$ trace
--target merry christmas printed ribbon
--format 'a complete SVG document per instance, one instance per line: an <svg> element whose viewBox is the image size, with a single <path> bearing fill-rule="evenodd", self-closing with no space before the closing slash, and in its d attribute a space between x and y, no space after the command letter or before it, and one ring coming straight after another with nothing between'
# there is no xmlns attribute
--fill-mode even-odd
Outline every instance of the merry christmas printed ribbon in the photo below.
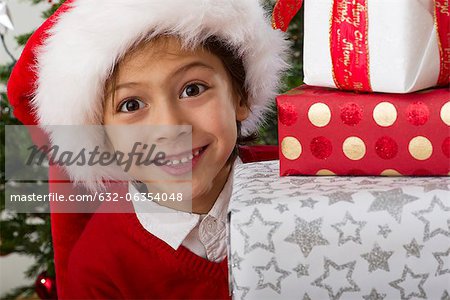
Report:
<svg viewBox="0 0 450 300"><path fill-rule="evenodd" d="M440 72L438 81L438 85L443 86L448 85L450 81L450 15L449 0L434 0L435 6L435 25L437 29L440 57Z"/></svg>
<svg viewBox="0 0 450 300"><path fill-rule="evenodd" d="M332 60L332 71L335 84L337 88L345 90L354 90L358 91L371 92L370 75L369 71L370 65L368 43L368 9L367 0L333 0L332 9L332 13L330 19L330 48ZM450 35L449 31L450 19L449 0L434 0L435 21L435 25L437 29L440 57L440 72L437 85L441 86L450 84ZM289 24L303 4L303 0L278 0L274 8L272 18L272 25L274 29L279 29L286 31Z"/></svg>
<svg viewBox="0 0 450 300"><path fill-rule="evenodd" d="M367 0L334 0L333 2L330 29L330 39L333 77L336 87L343 90L350 90L370 92L373 91L370 84L369 63L368 34L368 5Z"/></svg>

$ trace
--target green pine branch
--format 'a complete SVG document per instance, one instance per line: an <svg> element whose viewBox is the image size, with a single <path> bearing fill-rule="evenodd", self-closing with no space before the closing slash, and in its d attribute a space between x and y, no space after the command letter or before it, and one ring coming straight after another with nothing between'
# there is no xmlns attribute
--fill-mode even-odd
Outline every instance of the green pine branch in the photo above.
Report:
<svg viewBox="0 0 450 300"><path fill-rule="evenodd" d="M9 292L1 296L0 300L8 300L17 299L20 297L26 298L31 297L34 293L35 291L33 286L21 286L16 288L15 288Z"/></svg>

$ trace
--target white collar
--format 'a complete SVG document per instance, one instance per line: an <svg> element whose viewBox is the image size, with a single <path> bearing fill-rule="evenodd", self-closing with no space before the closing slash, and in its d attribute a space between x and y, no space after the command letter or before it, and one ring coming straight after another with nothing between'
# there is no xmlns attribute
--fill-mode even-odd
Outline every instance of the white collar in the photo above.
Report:
<svg viewBox="0 0 450 300"><path fill-rule="evenodd" d="M208 213L203 215L175 210L158 204L152 201L132 201L137 217L143 227L149 232L165 242L174 249L177 250L189 233L196 227L203 217L208 215L215 219L219 220L225 224L228 206L232 191L234 169L236 165L243 163L238 156L233 165L228 178L223 188L213 206ZM145 197L139 193L134 185L129 182L129 189L132 199L135 197ZM143 212L142 206L138 206L144 202L146 206L145 211L150 207L151 212Z"/></svg>

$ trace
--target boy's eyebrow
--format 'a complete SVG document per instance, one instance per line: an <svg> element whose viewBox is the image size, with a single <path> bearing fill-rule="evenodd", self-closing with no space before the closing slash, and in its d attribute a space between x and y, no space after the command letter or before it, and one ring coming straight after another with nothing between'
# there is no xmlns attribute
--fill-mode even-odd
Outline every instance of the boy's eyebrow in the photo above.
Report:
<svg viewBox="0 0 450 300"><path fill-rule="evenodd" d="M205 68L212 70L216 70L213 67L201 61L196 61L192 62L182 66L176 70L169 74L169 78L173 77L177 74L180 73L185 72L189 69L196 67L200 67Z"/></svg>
<svg viewBox="0 0 450 300"><path fill-rule="evenodd" d="M186 72L188 70L195 67L199 67L209 69L214 71L215 69L211 66L200 61L195 61L193 62L192 62L182 66L169 74L168 78L172 78L176 75L180 73ZM141 84L138 82L124 82L126 83L121 83L115 86L115 91L120 90L118 89L124 88L130 86L135 86ZM112 91L109 91L107 94L109 95Z"/></svg>

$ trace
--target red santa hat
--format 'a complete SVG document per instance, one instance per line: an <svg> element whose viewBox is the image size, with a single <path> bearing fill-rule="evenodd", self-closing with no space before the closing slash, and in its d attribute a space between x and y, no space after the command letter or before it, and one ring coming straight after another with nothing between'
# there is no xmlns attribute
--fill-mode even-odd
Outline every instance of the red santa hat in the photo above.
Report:
<svg viewBox="0 0 450 300"><path fill-rule="evenodd" d="M11 75L7 88L9 100L14 108L14 114L25 124L54 125L76 125L99 124L102 117L102 95L105 82L118 60L139 40L152 38L162 34L178 36L186 49L193 49L212 36L217 37L233 50L243 61L246 73L245 84L248 93L251 110L250 116L242 124L243 135L255 131L262 121L280 86L281 75L289 67L287 62L290 51L290 44L284 32L272 29L269 16L257 0L73 0L69 0L38 29L29 40ZM99 180L110 177L110 170L98 170L96 174L87 174L85 169L75 166L69 172L73 180ZM96 143L96 138L93 134L91 139L86 141L88 147ZM81 147L78 140L72 139L72 145L66 145L70 149L74 146Z"/></svg>

